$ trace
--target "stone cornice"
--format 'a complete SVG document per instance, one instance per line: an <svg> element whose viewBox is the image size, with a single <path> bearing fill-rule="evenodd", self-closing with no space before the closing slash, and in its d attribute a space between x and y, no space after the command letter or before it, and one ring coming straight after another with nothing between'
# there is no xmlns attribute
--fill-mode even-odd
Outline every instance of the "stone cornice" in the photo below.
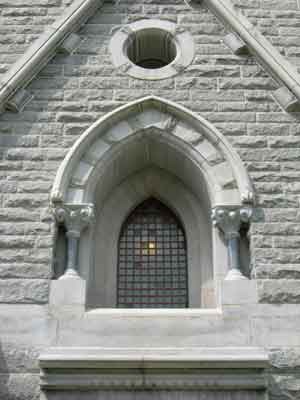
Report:
<svg viewBox="0 0 300 400"><path fill-rule="evenodd" d="M170 368L174 369L189 368L193 369L204 368L266 368L268 365L268 355L262 348L248 347L177 348L110 348L88 347L54 347L46 350L40 355L39 359L41 368L108 368L139 368Z"/></svg>
<svg viewBox="0 0 300 400"><path fill-rule="evenodd" d="M266 388L264 371L268 366L268 357L264 350L260 348L183 348L172 349L164 348L116 348L112 349L104 348L75 347L63 348L58 347L49 349L40 355L39 359L41 370L41 385L43 389L94 388L145 388L200 389L248 389L255 390Z"/></svg>
<svg viewBox="0 0 300 400"><path fill-rule="evenodd" d="M93 373L89 374L80 370L79 374L45 374L41 376L40 385L43 390L93 390L97 389L110 390L114 389L118 390L123 389L141 389L188 390L262 390L266 388L266 380L262 373L247 370L247 373L233 371L224 375L223 370L210 370L205 373L202 370L197 373L180 373L179 370L177 374L169 373L143 374L139 372L115 374L109 373Z"/></svg>
<svg viewBox="0 0 300 400"><path fill-rule="evenodd" d="M57 50L62 46L65 40L69 37L71 33L79 29L94 12L103 4L103 0L75 0L71 6L67 8L63 15L40 36L28 49L24 54L3 77L0 83L0 114L7 106L8 101L21 89L24 89L50 60L55 55Z"/></svg>

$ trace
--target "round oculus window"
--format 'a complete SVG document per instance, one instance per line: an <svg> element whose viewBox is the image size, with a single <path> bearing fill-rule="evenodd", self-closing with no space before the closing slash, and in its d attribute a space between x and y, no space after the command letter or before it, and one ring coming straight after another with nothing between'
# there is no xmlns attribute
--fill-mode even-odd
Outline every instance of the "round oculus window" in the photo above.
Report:
<svg viewBox="0 0 300 400"><path fill-rule="evenodd" d="M182 71L193 61L194 53L194 44L191 35L181 27L169 21L151 20L141 20L125 26L115 33L110 42L110 50L114 65L122 72L136 78L142 79L155 80L164 79L175 75Z"/></svg>
<svg viewBox="0 0 300 400"><path fill-rule="evenodd" d="M132 34L128 39L125 45L127 56L132 63L140 67L147 69L158 69L167 66L175 60L177 53L177 46L174 37L170 33L159 29L152 28L138 31Z"/></svg>

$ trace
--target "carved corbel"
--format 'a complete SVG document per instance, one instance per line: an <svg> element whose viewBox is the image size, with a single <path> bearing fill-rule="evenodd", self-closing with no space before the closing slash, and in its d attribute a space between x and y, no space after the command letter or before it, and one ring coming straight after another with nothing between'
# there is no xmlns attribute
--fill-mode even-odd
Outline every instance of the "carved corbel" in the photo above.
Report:
<svg viewBox="0 0 300 400"><path fill-rule="evenodd" d="M241 270L239 250L240 228L243 223L249 224L252 216L252 209L249 207L216 207L212 212L212 219L213 225L221 231L226 239L228 251L228 266L229 270L225 280L233 280L248 279L242 274Z"/></svg>
<svg viewBox="0 0 300 400"><path fill-rule="evenodd" d="M246 44L240 37L233 33L229 33L224 37L223 41L227 47L229 47L234 54L236 55L240 55L244 54L248 52L248 49Z"/></svg>
<svg viewBox="0 0 300 400"><path fill-rule="evenodd" d="M7 101L6 108L11 111L16 112L22 112L25 107L34 97L34 95L27 90L23 88L21 88Z"/></svg>
<svg viewBox="0 0 300 400"><path fill-rule="evenodd" d="M75 52L82 42L82 40L80 36L74 33L71 33L61 44L59 48L59 51L62 53L71 54Z"/></svg>

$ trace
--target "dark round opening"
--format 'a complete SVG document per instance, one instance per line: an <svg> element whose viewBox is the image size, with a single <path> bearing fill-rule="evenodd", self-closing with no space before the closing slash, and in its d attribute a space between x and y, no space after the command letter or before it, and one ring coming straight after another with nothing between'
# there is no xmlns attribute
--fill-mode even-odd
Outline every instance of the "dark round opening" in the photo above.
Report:
<svg viewBox="0 0 300 400"><path fill-rule="evenodd" d="M177 48L173 36L168 32L158 29L152 28L154 29L145 29L135 33L129 37L127 44L127 55L130 61L131 61L136 65L146 69L158 69L168 65L176 58L177 52Z"/></svg>

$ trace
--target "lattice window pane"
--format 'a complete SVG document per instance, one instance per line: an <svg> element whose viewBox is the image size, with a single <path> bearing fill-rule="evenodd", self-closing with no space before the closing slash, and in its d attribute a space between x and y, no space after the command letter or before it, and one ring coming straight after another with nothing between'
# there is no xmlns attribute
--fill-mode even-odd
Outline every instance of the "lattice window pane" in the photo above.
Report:
<svg viewBox="0 0 300 400"><path fill-rule="evenodd" d="M183 228L178 219L167 207L157 200L151 198L139 205L129 216L123 225L119 241L117 289L117 306L125 308L184 308L188 306L187 256L185 234Z"/></svg>

